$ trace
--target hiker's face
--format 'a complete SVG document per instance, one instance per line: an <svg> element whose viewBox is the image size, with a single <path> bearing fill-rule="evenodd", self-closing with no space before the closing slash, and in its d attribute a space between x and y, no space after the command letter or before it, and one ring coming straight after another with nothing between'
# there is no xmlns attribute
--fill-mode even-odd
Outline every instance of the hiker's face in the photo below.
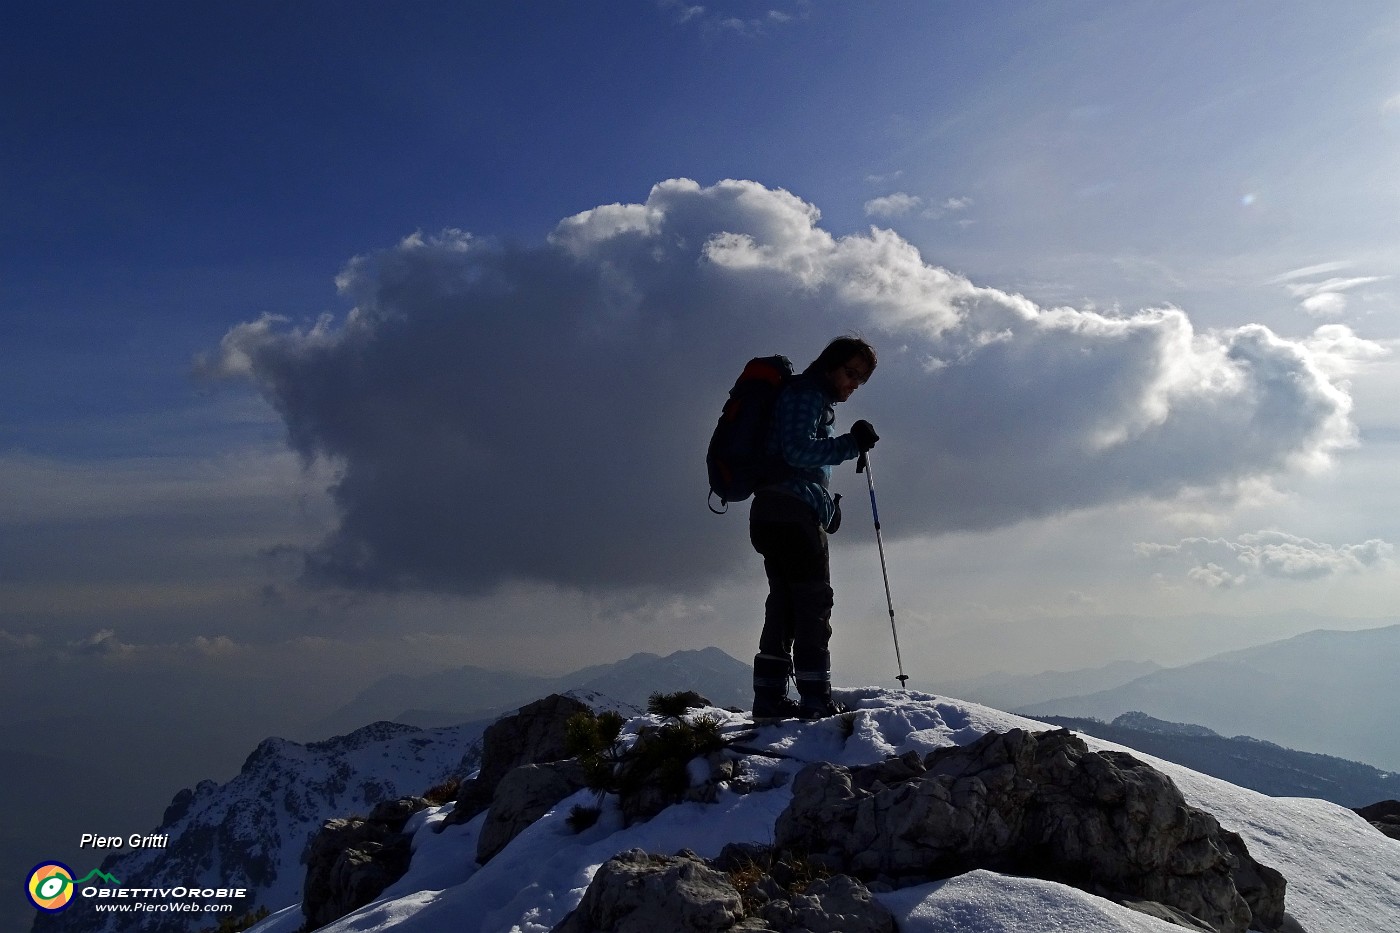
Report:
<svg viewBox="0 0 1400 933"><path fill-rule="evenodd" d="M863 358L859 355L855 355L845 363L836 367L830 371L829 379L838 402L845 402L857 388L865 383L870 376L870 372Z"/></svg>

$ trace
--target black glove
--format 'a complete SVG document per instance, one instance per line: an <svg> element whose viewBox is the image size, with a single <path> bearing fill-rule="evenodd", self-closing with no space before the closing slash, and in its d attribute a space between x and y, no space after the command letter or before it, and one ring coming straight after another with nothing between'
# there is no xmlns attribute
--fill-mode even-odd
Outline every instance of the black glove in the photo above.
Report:
<svg viewBox="0 0 1400 933"><path fill-rule="evenodd" d="M842 495L838 493L833 497L834 510L834 514L832 519L825 530L829 534L835 534L839 529L842 521L841 502Z"/></svg>
<svg viewBox="0 0 1400 933"><path fill-rule="evenodd" d="M857 443L859 450L863 453L871 449L879 441L879 436L869 422L862 419L855 422L851 427L850 434Z"/></svg>

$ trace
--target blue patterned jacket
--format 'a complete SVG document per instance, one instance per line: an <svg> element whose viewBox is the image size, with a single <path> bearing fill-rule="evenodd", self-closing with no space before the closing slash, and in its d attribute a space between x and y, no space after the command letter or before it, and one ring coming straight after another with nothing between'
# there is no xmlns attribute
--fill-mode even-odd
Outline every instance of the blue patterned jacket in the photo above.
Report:
<svg viewBox="0 0 1400 933"><path fill-rule="evenodd" d="M792 379L784 389L775 406L768 442L768 453L782 459L791 468L790 476L775 485L795 495L810 505L823 528L829 528L836 511L828 490L832 466L859 457L859 447L849 434L834 436L835 402L820 375L805 372Z"/></svg>

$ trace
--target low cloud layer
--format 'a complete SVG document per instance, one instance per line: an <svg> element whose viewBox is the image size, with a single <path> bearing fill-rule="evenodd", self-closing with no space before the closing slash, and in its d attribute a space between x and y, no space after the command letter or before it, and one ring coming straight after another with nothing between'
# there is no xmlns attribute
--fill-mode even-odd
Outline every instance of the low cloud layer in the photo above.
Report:
<svg viewBox="0 0 1400 933"><path fill-rule="evenodd" d="M1309 580L1362 571L1385 564L1394 552L1393 545L1379 538L1340 547L1277 531L1263 531L1239 536L1235 541L1218 538L1187 538L1175 544L1140 543L1134 547L1141 556L1187 566L1186 575L1191 581L1211 589L1232 588L1259 576L1281 579Z"/></svg>
<svg viewBox="0 0 1400 933"><path fill-rule="evenodd" d="M564 219L540 247L505 246L455 229L354 258L337 281L354 308L346 317L301 324L270 316L234 327L198 368L208 377L247 380L275 407L303 458L336 463L339 527L306 557L311 578L354 587L479 593L512 579L591 589L637 586L700 590L749 555L742 510L721 520L707 513L702 455L732 378L750 356L783 351L801 368L836 334L859 330L881 351L876 378L839 412L840 425L868 417L883 435L875 456L887 537L990 528L1073 509L1218 485L1318 462L1354 439L1349 400L1306 341L1288 341L1260 325L1199 333L1185 312L1169 307L1118 315L1038 305L928 264L913 245L887 229L838 238L821 228L819 210L789 193L750 182L669 180L654 187L645 203L604 205ZM1328 354L1371 347L1333 324ZM860 491L844 467L835 487Z"/></svg>

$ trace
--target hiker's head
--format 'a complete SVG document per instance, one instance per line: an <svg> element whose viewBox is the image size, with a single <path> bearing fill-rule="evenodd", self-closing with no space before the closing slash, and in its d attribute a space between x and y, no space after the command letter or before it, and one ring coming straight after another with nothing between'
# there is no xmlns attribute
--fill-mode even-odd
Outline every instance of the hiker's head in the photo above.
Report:
<svg viewBox="0 0 1400 933"><path fill-rule="evenodd" d="M838 402L847 400L855 389L867 381L877 365L877 358L873 347L861 338L853 336L846 336L832 340L806 371L819 374L825 378Z"/></svg>

